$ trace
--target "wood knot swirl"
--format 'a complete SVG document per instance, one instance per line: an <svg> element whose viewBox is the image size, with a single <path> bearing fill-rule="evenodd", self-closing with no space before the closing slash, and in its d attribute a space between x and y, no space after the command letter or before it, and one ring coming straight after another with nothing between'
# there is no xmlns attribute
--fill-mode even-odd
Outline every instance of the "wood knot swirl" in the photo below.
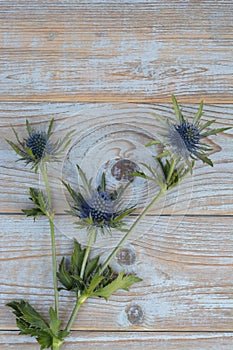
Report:
<svg viewBox="0 0 233 350"><path fill-rule="evenodd" d="M134 162L128 159L120 159L113 165L111 169L111 173L114 178L119 181L123 179L131 182L134 181L135 177L129 174L131 174L141 170L140 169L139 166Z"/></svg>
<svg viewBox="0 0 233 350"><path fill-rule="evenodd" d="M134 264L136 260L136 256L135 252L131 249L127 248L121 248L117 254L116 257L118 264L122 266L129 266Z"/></svg>
<svg viewBox="0 0 233 350"><path fill-rule="evenodd" d="M129 305L131 306L127 307L125 311L126 311L127 317L129 322L134 325L142 324L144 319L144 314L142 309L139 305L135 304L133 305Z"/></svg>

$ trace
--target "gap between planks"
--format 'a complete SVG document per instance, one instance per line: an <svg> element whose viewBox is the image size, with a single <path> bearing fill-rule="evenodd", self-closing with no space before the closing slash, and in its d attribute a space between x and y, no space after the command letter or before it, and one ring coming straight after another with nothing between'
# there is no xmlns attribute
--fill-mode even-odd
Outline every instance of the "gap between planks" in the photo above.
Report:
<svg viewBox="0 0 233 350"><path fill-rule="evenodd" d="M152 350L156 349L163 350L185 350L189 349L194 350L228 350L232 348L233 344L233 338L232 333L228 332L218 333L206 332L182 332L153 332L149 333L141 332L94 332L72 331L66 342L63 346L63 350L85 350L90 349L103 350L107 349L116 350L120 350L124 347L130 348L135 350L148 349ZM17 344L17 350L37 350L38 346L37 343L27 336L18 336L13 332L7 331L9 332L0 332L0 339L1 349L4 350L15 349L15 344Z"/></svg>

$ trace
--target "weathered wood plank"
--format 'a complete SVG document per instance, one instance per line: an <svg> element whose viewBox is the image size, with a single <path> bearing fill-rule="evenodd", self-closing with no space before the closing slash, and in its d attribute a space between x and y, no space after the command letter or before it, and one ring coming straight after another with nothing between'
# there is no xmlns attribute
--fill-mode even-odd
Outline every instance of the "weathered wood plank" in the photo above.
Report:
<svg viewBox="0 0 233 350"><path fill-rule="evenodd" d="M49 2L18 0L16 1L2 1L0 12L1 27L0 32L1 47L0 86L0 100L17 101L41 100L48 101L169 101L171 93L176 93L184 101L196 102L204 96L208 102L221 103L232 102L233 90L232 42L233 32L232 17L233 5L232 1L209 1L195 2L177 1L172 3L168 1L138 2L131 1L123 2L93 1L89 2L65 1L55 1Z"/></svg>
<svg viewBox="0 0 233 350"><path fill-rule="evenodd" d="M146 349L150 350L159 348L161 350L201 350L228 350L232 348L233 344L233 338L232 333L179 333L134 332L85 332L81 331L77 332L73 331L63 346L63 350L75 350L77 349L84 350L93 348L97 350L111 349L116 350L122 349L122 347L128 347L134 350ZM38 350L38 345L32 339L26 336L18 336L13 332L7 331L9 332L0 332L0 338L1 350L15 349L15 345L17 342L17 350Z"/></svg>
<svg viewBox="0 0 233 350"><path fill-rule="evenodd" d="M163 217L157 218L148 216L141 224L112 264L113 268L118 271L123 270L136 273L143 278L143 282L137 284L129 292L121 291L111 297L109 303L99 299L90 299L80 311L79 317L75 323L74 329L87 330L164 330L186 330L227 331L232 330L233 285L232 280L233 250L233 238L232 231L233 217ZM22 216L1 215L1 306L0 329L15 329L14 318L4 304L13 299L26 298L46 316L46 312L53 301L50 244L48 225L43 218L35 222ZM72 241L63 235L75 236L83 245L88 241L84 232L75 230L72 223L73 219L68 216L60 216L56 221L58 256L69 255L72 249ZM122 234L114 233L112 237L99 237L95 246L94 254L102 254L104 259L119 240ZM60 299L61 317L66 320L75 298L68 293L63 292Z"/></svg>
<svg viewBox="0 0 233 350"><path fill-rule="evenodd" d="M58 120L57 130L59 137L72 128L76 128L75 140L81 143L77 159L85 167L90 159L95 159L88 173L93 175L99 169L97 165L117 156L135 157L135 141L141 147L152 133L157 133L162 129L154 122L151 111L170 118L172 114L170 105L110 104L77 104L76 101L129 101L142 102L147 101L170 102L170 93L175 93L182 101L194 103L204 99L214 104L206 106L205 120L215 117L219 127L233 124L232 105L216 105L220 103L232 103L233 89L232 45L233 41L232 1L175 1L107 0L54 0L48 1L2 0L0 10L0 101L5 101L0 106L0 144L1 258L1 278L0 349L38 349L36 343L28 337L17 336L16 331L4 331L8 329L16 329L14 319L4 304L15 297L29 299L44 315L53 301L50 247L48 225L41 219L35 223L17 214L20 208L29 206L26 187L39 185L41 181L31 172L23 168L3 139L12 135L9 129L10 123L21 130L26 116L37 125L53 116ZM146 218L113 263L114 268L136 273L145 280L128 292L119 292L107 303L98 299L91 299L82 310L73 328L92 331L73 331L64 349L119 349L125 346L135 349L156 349L227 350L232 348L233 343L232 331L233 286L232 281L233 250L232 229L233 196L232 183L232 130L217 138L219 148L213 142L215 169L199 166L192 177L154 208L154 215ZM71 217L59 215L56 221L58 253L60 257L71 252L72 243L64 234L86 243L85 233L74 230ZM66 198L56 177L65 174L56 168L52 173L51 183L58 213L66 209ZM94 254L106 254L121 238L116 232L112 237L103 237L97 241ZM61 316L67 320L73 300L73 296L63 293L61 297ZM222 331L222 333L177 333L137 332L137 330L153 330ZM7 101L63 101L75 103L4 103ZM193 114L198 106L189 104L184 106L185 113ZM179 216L161 216L161 214L179 214ZM190 218L184 214L199 214ZM136 219L131 216L129 223Z"/></svg>
<svg viewBox="0 0 233 350"><path fill-rule="evenodd" d="M89 176L93 177L102 170L107 170L103 167L110 159L125 158L138 162L152 161L151 150L143 146L154 137L158 137L164 130L159 120L154 118L153 113L166 118L174 122L173 110L170 104L157 105L147 104L66 104L54 103L50 104L44 103L2 103L0 107L1 127L0 149L1 155L0 189L1 212L7 212L11 211L18 212L22 208L29 207L27 187L36 186L41 183L40 178L28 169L20 162L16 162L17 156L6 142L5 138L15 139L10 124L17 129L21 138L25 137L25 119L27 118L35 125L47 123L52 116L56 119L55 129L57 137L62 137L68 130L75 129L71 150L74 155L72 159L72 170L76 176L75 164L78 163L83 166ZM211 156L215 164L214 168L204 166L199 162L193 176L185 180L178 189L174 190L154 208L154 214L233 214L233 204L232 175L233 170L232 153L232 129L224 134L212 138L212 143L215 153ZM70 163L60 164L52 173L51 182L57 211L63 212L67 206L60 180L62 176L66 178ZM221 106L217 105L206 105L203 120L217 119L214 127L233 126L232 105ZM197 105L182 105L185 116L193 116L198 107Z"/></svg>

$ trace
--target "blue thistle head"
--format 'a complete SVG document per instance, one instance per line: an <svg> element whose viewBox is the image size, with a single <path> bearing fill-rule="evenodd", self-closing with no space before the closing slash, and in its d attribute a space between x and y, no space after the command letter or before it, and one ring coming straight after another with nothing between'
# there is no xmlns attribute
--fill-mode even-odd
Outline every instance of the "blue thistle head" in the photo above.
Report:
<svg viewBox="0 0 233 350"><path fill-rule="evenodd" d="M196 155L200 147L200 134L199 130L197 126L186 121L180 124L172 125L169 128L169 132L167 135L167 139L169 144L174 152L179 155L186 159L190 156Z"/></svg>
<svg viewBox="0 0 233 350"><path fill-rule="evenodd" d="M207 131L206 128L216 121L214 120L209 121L204 124L200 124L201 117L203 114L203 100L200 104L199 110L194 117L193 122L190 122L185 119L181 111L177 101L174 95L172 97L174 109L176 114L177 122L176 124L169 124L169 129L166 137L167 141L166 144L178 158L183 158L189 165L193 164L189 160L190 157L192 161L199 159L208 164L213 166L212 161L207 157L208 153L213 149L207 144L202 142L203 139L209 136L218 134L218 133L229 129L231 128L226 128L212 129Z"/></svg>
<svg viewBox="0 0 233 350"><path fill-rule="evenodd" d="M199 148L200 134L197 126L196 125L186 122L179 125L176 125L175 128L184 142L187 148L190 153L195 153L198 148Z"/></svg>
<svg viewBox="0 0 233 350"><path fill-rule="evenodd" d="M90 198L82 203L81 202L80 211L80 218L88 218L91 216L94 223L98 225L106 225L117 216L117 214L114 207L114 202L111 198L110 194L104 191L97 191L97 192L93 194Z"/></svg>
<svg viewBox="0 0 233 350"><path fill-rule="evenodd" d="M48 137L46 133L44 132L32 132L29 136L25 141L26 147L28 147L31 151L36 160L40 160L44 157L46 149L46 146L48 141Z"/></svg>
<svg viewBox="0 0 233 350"><path fill-rule="evenodd" d="M7 141L17 154L21 156L20 160L25 161L26 165L29 163L36 173L39 167L42 162L53 161L58 160L57 156L67 147L71 140L67 140L73 131L67 133L63 140L59 140L54 143L49 140L52 134L52 129L54 121L53 118L50 122L47 132L43 131L38 131L32 128L28 120L26 120L26 128L28 133L28 137L23 139L23 141L20 141L17 132L13 129L15 135L17 140L18 144L13 143L12 141L8 140Z"/></svg>
<svg viewBox="0 0 233 350"><path fill-rule="evenodd" d="M122 220L126 216L130 214L135 209L131 207L127 209L122 210L120 209L121 203L121 197L122 193L120 194L115 191L110 193L106 189L105 174L102 175L102 182L95 191L91 186L91 181L87 180L85 175L82 171L78 165L78 169L85 186L81 186L88 189L84 195L72 189L70 185L64 182L63 183L66 187L71 196L73 201L71 205L71 214L78 217L81 220L77 223L80 228L93 226L101 229L102 233L106 230L111 233L111 229L115 228L121 231L124 224Z"/></svg>

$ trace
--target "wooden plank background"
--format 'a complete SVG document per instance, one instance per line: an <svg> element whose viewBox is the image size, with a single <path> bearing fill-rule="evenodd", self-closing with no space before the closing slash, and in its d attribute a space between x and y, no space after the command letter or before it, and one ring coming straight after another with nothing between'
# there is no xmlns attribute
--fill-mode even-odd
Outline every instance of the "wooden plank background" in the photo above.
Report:
<svg viewBox="0 0 233 350"><path fill-rule="evenodd" d="M1 0L0 5L0 164L1 274L0 349L39 349L31 338L17 335L14 318L4 304L15 298L26 298L45 315L53 299L51 272L50 242L47 223L43 218L35 222L22 216L20 210L29 206L27 188L38 185L40 178L14 160L18 159L4 140L13 136L10 126L15 126L23 136L26 117L35 125L46 123L51 117L55 117L57 136L63 136L67 130L75 129L73 148L81 146L76 158L84 164L95 153L95 159L89 170L94 171L111 156L134 156L137 142L142 150L146 139L161 131L161 126L152 113L170 119L174 118L171 102L173 92L181 102L185 115L190 116L195 112L201 99L206 100L204 120L216 119L216 127L233 126L233 2L229 0L123 1L31 0ZM107 303L98 299L90 299L80 312L64 349L121 349L123 345L133 349L198 349L230 350L233 345L233 180L233 130L212 138L214 169L198 163L193 175L186 179L180 188L169 193L144 220L112 264L116 271L124 268L143 277L143 281L128 292L118 292ZM59 257L71 253L73 236L86 244L85 231L77 232L70 217L63 214L67 206L57 174L64 175L65 159L63 169L56 167L50 172L56 212L57 245ZM105 256L121 237L117 232L113 237L100 238L93 253ZM61 314L64 319L68 318L73 299L71 295L63 293L61 297ZM135 220L135 216L129 219L129 224ZM106 135L106 144L101 141Z"/></svg>

